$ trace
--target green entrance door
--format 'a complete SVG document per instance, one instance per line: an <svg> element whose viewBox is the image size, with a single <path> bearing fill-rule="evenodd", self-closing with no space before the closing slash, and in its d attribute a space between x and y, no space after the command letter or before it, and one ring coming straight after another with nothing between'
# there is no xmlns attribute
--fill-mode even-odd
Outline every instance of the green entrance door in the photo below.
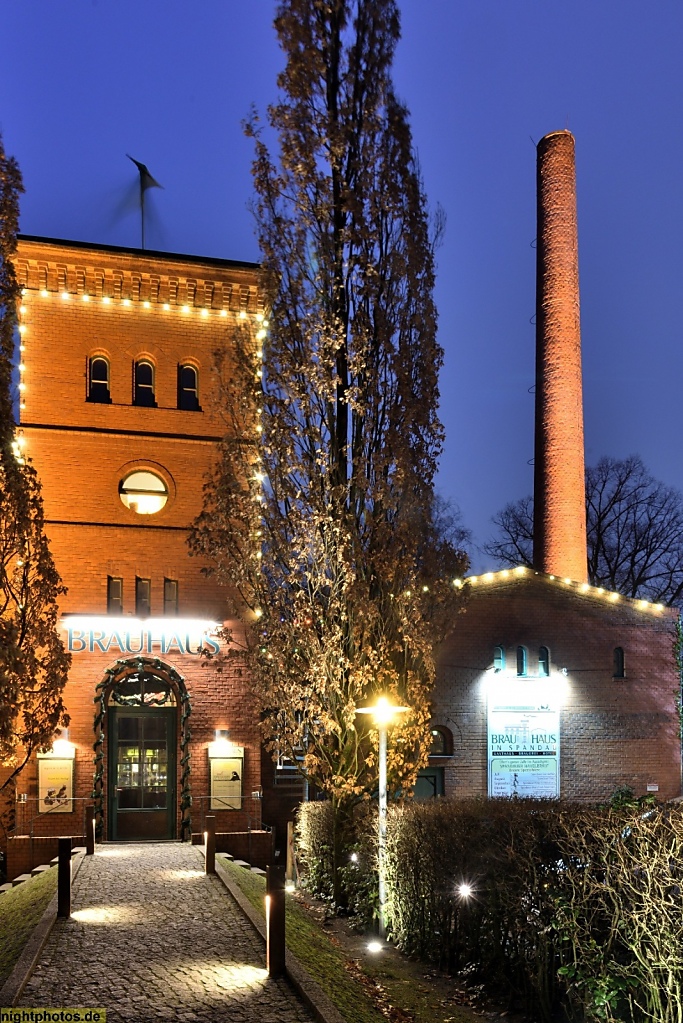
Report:
<svg viewBox="0 0 683 1023"><path fill-rule="evenodd" d="M144 698L152 680L148 674L143 680L138 676L135 681L142 698L136 707L129 693L115 693L114 702L129 704L123 706L109 705L108 743L109 747L109 838L115 841L135 841L171 839L175 837L176 799L175 790L176 768L176 707L148 706ZM133 689L131 678L125 685L125 689Z"/></svg>

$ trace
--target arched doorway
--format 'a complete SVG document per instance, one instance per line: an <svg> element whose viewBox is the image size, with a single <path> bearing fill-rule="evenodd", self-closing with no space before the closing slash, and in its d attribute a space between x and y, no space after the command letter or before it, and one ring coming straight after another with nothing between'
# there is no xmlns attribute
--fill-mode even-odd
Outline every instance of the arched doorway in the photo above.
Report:
<svg viewBox="0 0 683 1023"><path fill-rule="evenodd" d="M97 687L99 710L95 718L96 754L95 796L101 835L106 812L107 838L113 841L154 841L175 839L177 830L178 786L178 736L180 732L180 761L182 769L180 781L181 833L183 838L191 832L189 782L189 700L182 677L174 670L157 659L141 657L117 662Z"/></svg>

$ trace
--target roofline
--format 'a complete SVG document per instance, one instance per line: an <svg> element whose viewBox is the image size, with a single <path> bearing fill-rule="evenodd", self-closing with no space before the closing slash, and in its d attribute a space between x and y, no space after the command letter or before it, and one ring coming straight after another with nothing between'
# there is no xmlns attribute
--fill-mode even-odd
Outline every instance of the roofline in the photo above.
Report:
<svg viewBox="0 0 683 1023"><path fill-rule="evenodd" d="M157 259L194 263L226 268L238 268L256 271L260 270L260 263L245 261L232 260L147 249L53 238L24 234L20 233L16 236L18 241L32 242L79 249L100 251L118 254L132 255L139 258L149 257Z"/></svg>
<svg viewBox="0 0 683 1023"><path fill-rule="evenodd" d="M636 610L647 612L666 613L680 615L680 609L669 605L640 598L631 597L582 581L556 576L522 565L513 567L452 580L456 588L467 586L481 590L492 584L503 585L522 579L537 579L548 584L557 586L563 589L573 591L581 596L601 598L612 606L621 601Z"/></svg>

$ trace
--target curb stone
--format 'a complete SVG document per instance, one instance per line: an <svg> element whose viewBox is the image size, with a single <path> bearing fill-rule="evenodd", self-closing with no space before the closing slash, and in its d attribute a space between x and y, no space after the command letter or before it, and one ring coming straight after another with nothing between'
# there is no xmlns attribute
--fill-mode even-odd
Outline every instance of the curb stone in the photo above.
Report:
<svg viewBox="0 0 683 1023"><path fill-rule="evenodd" d="M21 995L37 964L43 949L57 919L58 892L56 892L28 939L11 973L0 990L0 1005L10 1007L14 1006ZM78 853L72 857L72 883L75 878L85 857L85 849L79 849Z"/></svg>
<svg viewBox="0 0 683 1023"><path fill-rule="evenodd" d="M293 988L320 1023L346 1023L345 1019L320 986L310 975L290 951L286 949L286 975ZM266 939L265 918L257 912L241 891L233 882L217 856L216 861L216 874L265 943Z"/></svg>

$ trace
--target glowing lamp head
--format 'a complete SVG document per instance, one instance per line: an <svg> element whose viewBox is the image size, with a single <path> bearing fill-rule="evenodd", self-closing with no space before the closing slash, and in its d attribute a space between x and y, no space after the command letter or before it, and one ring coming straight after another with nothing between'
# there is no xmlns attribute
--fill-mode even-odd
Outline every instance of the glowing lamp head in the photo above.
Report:
<svg viewBox="0 0 683 1023"><path fill-rule="evenodd" d="M377 940L373 940L368 943L367 948L370 953L376 954L382 951L383 947L383 943Z"/></svg>
<svg viewBox="0 0 683 1023"><path fill-rule="evenodd" d="M466 883L461 883L458 887L457 891L459 896L463 899L469 899L473 894L473 890L470 885Z"/></svg>
<svg viewBox="0 0 683 1023"><path fill-rule="evenodd" d="M373 716L375 725L379 728L384 728L391 724L395 716L399 713L409 711L409 707L398 706L391 704L388 698L384 696L380 696L374 706L362 708L357 708L357 713L372 714Z"/></svg>

